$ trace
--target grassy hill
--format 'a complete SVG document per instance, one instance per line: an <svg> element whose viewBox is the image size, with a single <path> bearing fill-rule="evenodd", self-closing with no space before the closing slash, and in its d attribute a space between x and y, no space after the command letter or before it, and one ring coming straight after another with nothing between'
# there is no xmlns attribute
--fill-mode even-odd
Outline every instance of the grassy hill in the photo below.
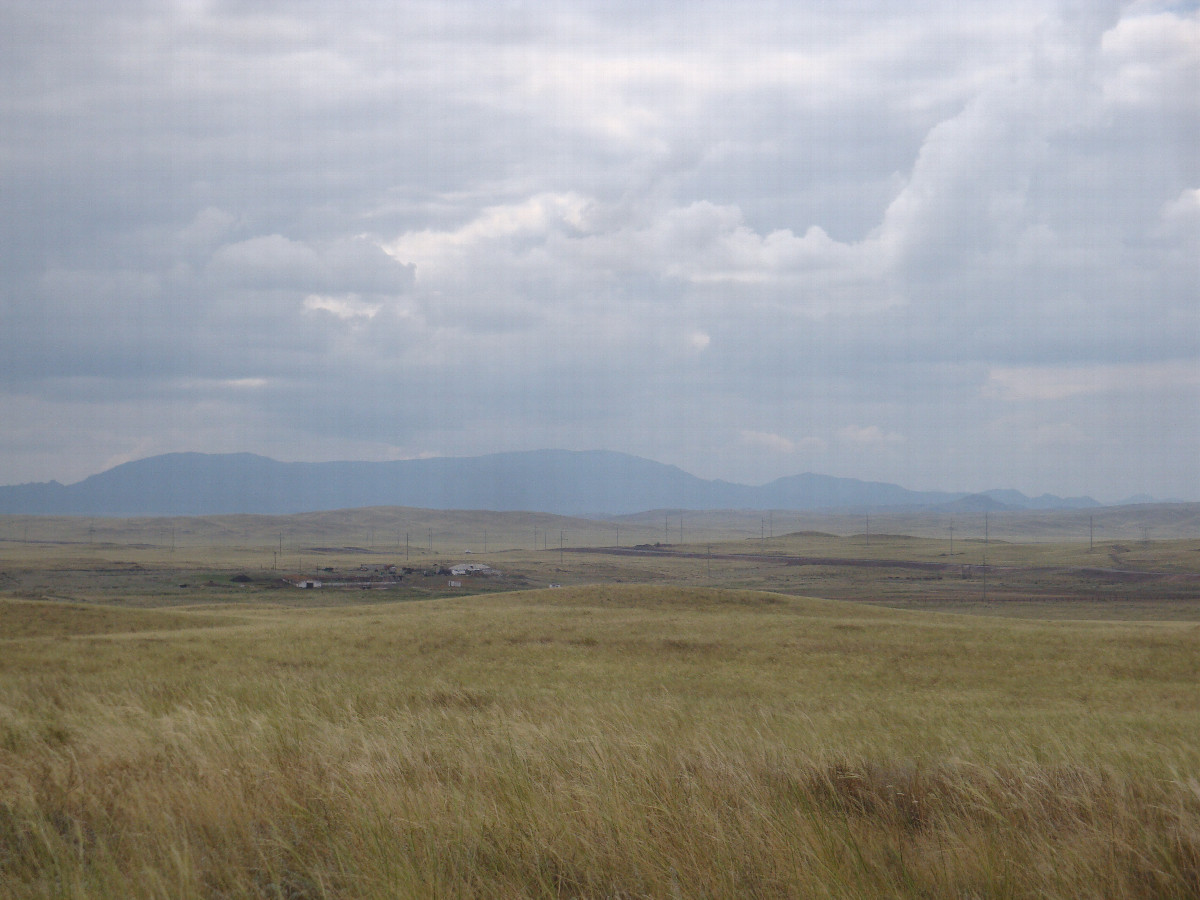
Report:
<svg viewBox="0 0 1200 900"><path fill-rule="evenodd" d="M685 543L780 536L798 532L822 532L843 536L853 534L896 534L947 540L952 526L958 539L991 539L1012 542L1062 542L1115 541L1124 542L1200 538L1200 503L1163 503L1071 510L909 510L835 511L759 510L649 511L612 519L624 527L636 528L659 541L679 542L681 518Z"/></svg>
<svg viewBox="0 0 1200 900"><path fill-rule="evenodd" d="M1048 623L927 614L760 592L648 585L594 585L412 603L309 609L246 606L146 612L13 602L0 604L0 892L6 896L178 897L1047 896L1192 897L1200 887L1200 694L1200 632L1194 624Z"/></svg>

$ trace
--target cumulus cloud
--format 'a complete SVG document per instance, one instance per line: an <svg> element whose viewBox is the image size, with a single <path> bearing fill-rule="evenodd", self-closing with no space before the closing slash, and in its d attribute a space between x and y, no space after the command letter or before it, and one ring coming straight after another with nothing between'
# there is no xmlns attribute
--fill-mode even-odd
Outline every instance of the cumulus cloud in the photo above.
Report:
<svg viewBox="0 0 1200 900"><path fill-rule="evenodd" d="M679 207L631 208L576 194L540 195L504 206L488 207L476 218L453 230L407 232L384 246L393 257L414 264L418 283L427 293L474 285L473 295L481 306L494 307L499 301L523 305L539 291L570 291L578 297L594 297L597 291L628 295L631 284L654 285L657 294L673 296L685 308L735 304L743 307L748 296L790 315L821 316L836 313L858 315L897 303L888 290L886 250L877 242L847 244L834 241L818 226L812 226L801 237L784 228L761 234L749 228L739 208L702 201Z"/></svg>

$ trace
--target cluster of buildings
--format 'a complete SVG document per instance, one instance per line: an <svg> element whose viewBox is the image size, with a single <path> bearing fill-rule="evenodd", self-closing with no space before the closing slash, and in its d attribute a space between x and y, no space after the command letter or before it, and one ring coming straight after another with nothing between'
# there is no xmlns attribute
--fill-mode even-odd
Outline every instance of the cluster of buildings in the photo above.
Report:
<svg viewBox="0 0 1200 900"><path fill-rule="evenodd" d="M390 564L379 566L360 566L357 574L338 574L331 567L320 570L328 576L322 581L322 577L298 574L283 576L282 581L299 589L316 589L324 587L353 587L365 589L390 587L399 584L406 575L416 574L416 570L409 567L398 569L397 565ZM447 567L439 566L421 573L424 577L445 576L460 578L466 576L485 577L501 575L499 571L483 563L464 563ZM449 587L462 587L462 581L449 581Z"/></svg>

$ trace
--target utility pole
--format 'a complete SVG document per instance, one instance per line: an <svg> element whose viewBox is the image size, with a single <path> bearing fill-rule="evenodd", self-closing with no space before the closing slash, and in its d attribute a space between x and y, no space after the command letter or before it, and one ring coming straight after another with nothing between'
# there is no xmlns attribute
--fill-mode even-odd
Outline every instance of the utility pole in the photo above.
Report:
<svg viewBox="0 0 1200 900"><path fill-rule="evenodd" d="M1089 552L1094 551L1094 516L1089 514Z"/></svg>
<svg viewBox="0 0 1200 900"><path fill-rule="evenodd" d="M563 556L564 536L564 532L560 530L560 567L563 563Z"/></svg>
<svg viewBox="0 0 1200 900"><path fill-rule="evenodd" d="M684 531L683 518L683 514L681 511L680 518L680 544L682 545L684 542Z"/></svg>
<svg viewBox="0 0 1200 900"><path fill-rule="evenodd" d="M949 531L950 549L949 554L951 557L954 555L953 546L953 539L954 529L953 520L951 520L949 527Z"/></svg>
<svg viewBox="0 0 1200 900"><path fill-rule="evenodd" d="M988 572L986 556L986 549L983 556L983 580L982 599L985 605L987 602L987 580Z"/></svg>
<svg viewBox="0 0 1200 900"><path fill-rule="evenodd" d="M989 523L988 512L985 511L985 548L989 542Z"/></svg>
<svg viewBox="0 0 1200 900"><path fill-rule="evenodd" d="M408 532L405 532L405 558L407 562L410 557L410 536Z"/></svg>
<svg viewBox="0 0 1200 900"><path fill-rule="evenodd" d="M870 524L869 513L865 515L866 525L866 546L869 551L870 545Z"/></svg>
<svg viewBox="0 0 1200 900"><path fill-rule="evenodd" d="M664 514L664 543L669 545L670 541L669 526L669 516L666 514Z"/></svg>

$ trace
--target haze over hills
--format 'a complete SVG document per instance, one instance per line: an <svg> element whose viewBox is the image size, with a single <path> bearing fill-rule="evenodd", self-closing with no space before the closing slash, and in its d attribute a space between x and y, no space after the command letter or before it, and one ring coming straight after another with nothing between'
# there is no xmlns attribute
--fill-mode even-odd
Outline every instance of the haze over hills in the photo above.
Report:
<svg viewBox="0 0 1200 900"><path fill-rule="evenodd" d="M1088 508L1100 505L1090 498L1028 497L1010 489L978 494L908 490L897 485L812 474L791 475L758 487L699 478L670 465L618 452L545 450L459 458L438 458L380 462L280 462L253 454L172 453L126 463L68 486L53 482L0 487L0 513L21 514L151 515L278 514L371 506L403 506L443 509L523 510L570 515L620 515L655 509L777 509L928 508L952 505L971 510Z"/></svg>

